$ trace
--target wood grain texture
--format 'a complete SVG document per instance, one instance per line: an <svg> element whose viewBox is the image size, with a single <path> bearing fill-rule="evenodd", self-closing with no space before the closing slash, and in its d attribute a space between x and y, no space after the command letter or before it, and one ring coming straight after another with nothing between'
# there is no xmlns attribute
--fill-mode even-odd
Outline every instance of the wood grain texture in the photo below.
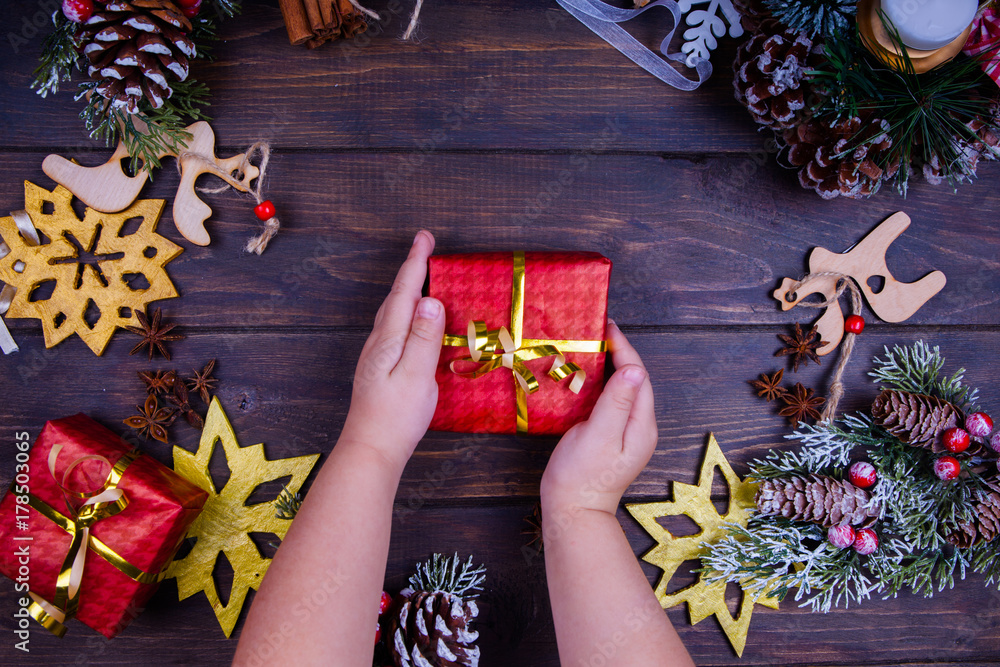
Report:
<svg viewBox="0 0 1000 667"><path fill-rule="evenodd" d="M233 193L204 195L214 214L207 224L211 246L193 247L166 223L159 230L186 249L168 269L183 298L163 302L164 313L188 338L171 344L173 362L127 356L137 338L120 331L98 359L76 338L46 351L37 321L9 321L23 351L0 361L0 485L9 483L15 463L3 445L17 431L38 432L45 420L84 411L118 432L144 393L135 372L153 367L188 373L217 357L220 398L243 444L263 442L271 458L330 452L348 409L353 368L376 311L418 228L436 234L439 253L502 250L597 250L615 261L609 309L641 352L654 382L661 441L651 463L626 493L629 502L669 498L671 481L695 482L708 431L714 432L736 471L784 441L789 428L746 382L781 365L773 356L784 324L814 313L781 313L770 295L783 276L799 277L812 246L841 252L898 209L908 212L914 223L888 251L888 266L898 280L913 281L933 269L945 270L949 285L902 326L869 320L847 374L843 411L864 408L877 393L865 373L883 345L926 339L941 346L951 369L966 365L988 408L1000 391L1000 251L997 165L982 165L980 181L956 192L915 182L907 199L884 193L869 201L821 201L775 164L763 136L733 99L729 68L735 45L723 42L711 82L694 93L679 93L642 72L549 1L443 0L425 3L417 44L399 42L410 3L372 0L385 19L359 39L309 51L289 45L276 0L247 4L243 17L225 25L214 63L199 63L194 74L209 84L219 154L235 154L261 138L274 148L265 195L275 202L284 227L261 258L245 255L240 248L260 228L249 199ZM526 524L554 438L429 433L414 455L397 493L386 588L399 590L417 561L436 551L475 554L490 571L481 622L484 667L559 665L541 559L522 552ZM929 601L908 596L818 616L785 603L779 611L757 609L743 660L737 660L712 618L692 628L682 607L667 612L699 665L1000 665L1000 593L974 576ZM52 188L40 165L50 151L92 167L106 161L112 152L85 138L71 90L44 101L27 88L41 43L30 22L47 22L45 3L16 0L5 5L6 33L0 47L0 212L22 207L24 178ZM175 584L168 582L128 630L110 643L76 623L61 642L34 627L28 656L12 649L14 585L0 580L0 664L230 664L236 641L225 639L203 595L177 602ZM180 178L170 158L139 196L173 201ZM658 43L666 14L655 9L628 27L646 44ZM822 390L834 365L829 358L788 378ZM637 556L653 546L650 537L622 510L619 518ZM198 433L179 422L171 432L182 447L196 449ZM168 464L171 448L155 441L138 444ZM643 564L652 585L660 573Z"/></svg>
<svg viewBox="0 0 1000 667"><path fill-rule="evenodd" d="M272 158L266 196L275 202L284 227L261 258L241 252L246 239L260 228L249 200L232 192L204 196L215 212L207 227L214 243L199 249L174 233L168 206L159 230L187 249L169 268L185 305L165 303L165 315L183 324L214 327L321 326L369 326L416 231L425 227L436 234L439 253L505 249L598 251L614 261L610 305L612 317L626 325L734 325L778 323L815 316L808 312L784 314L770 295L783 276L798 277L805 272L807 251L815 245L842 252L897 210L908 211L914 223L886 254L889 268L900 281L913 281L933 269L945 269L950 284L907 323L1000 325L1000 237L995 232L1000 193L986 178L953 194L928 184L916 185L907 200L889 194L866 202L839 200L823 202L791 181L793 176L772 164L760 167L749 158L664 159L657 156L597 156L574 163L574 156L430 154L415 165L407 156L376 154L356 155L280 154ZM39 166L45 154L8 154L0 164L0 202L15 208L23 197L23 179L49 184ZM179 180L171 159L140 196L173 199ZM84 156L83 164L100 164L105 157ZM212 267L211 281L204 278L207 265Z"/></svg>

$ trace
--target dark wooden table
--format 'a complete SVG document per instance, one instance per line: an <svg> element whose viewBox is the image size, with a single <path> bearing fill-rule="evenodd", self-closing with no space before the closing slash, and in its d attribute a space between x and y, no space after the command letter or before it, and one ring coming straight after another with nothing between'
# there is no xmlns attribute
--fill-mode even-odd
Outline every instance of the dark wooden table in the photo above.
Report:
<svg viewBox="0 0 1000 667"><path fill-rule="evenodd" d="M627 502L668 499L671 480L694 483L708 432L714 432L736 470L782 441L787 424L754 395L746 380L776 366L777 332L811 312L781 313L768 295L782 277L802 274L807 250L818 245L840 252L897 209L909 212L914 225L889 251L890 267L901 280L913 280L935 267L946 272L949 286L904 325L870 321L848 372L847 410L865 407L876 393L864 372L882 345L926 339L941 345L952 367L965 366L988 406L999 407L1000 368L995 351L1000 322L997 167L988 164L977 183L954 192L915 181L907 199L885 193L867 202L820 200L773 163L764 137L732 98L730 42L717 53L713 79L699 90L685 94L661 84L605 45L550 1L427 0L417 44L400 43L409 2L359 39L310 51L289 46L276 1L248 4L242 16L224 25L215 63L198 65L197 75L209 84L220 154L235 154L260 137L275 149L267 188L286 225L262 257L246 256L240 248L257 225L247 200L229 193L207 196L214 209L208 248L184 243L165 212L160 231L186 248L169 270L183 297L160 304L188 338L171 346L175 358L152 365L186 371L218 358L219 396L244 445L264 442L271 459L331 450L347 411L354 364L378 306L417 229L433 230L441 253L524 248L598 251L615 261L609 311L642 353L654 381L661 442L650 464L627 493ZM523 518L531 512L553 439L430 433L415 453L399 488L386 588L401 589L414 563L435 552L472 554L490 568L481 621L483 665L558 665L542 559L524 557ZM699 665L995 664L1000 643L1000 593L974 576L929 600L908 595L819 616L784 603L779 611L756 608L743 661L736 658L713 618L691 627L683 607L667 612ZM10 320L22 352L0 359L0 438L7 444L23 429L35 437L46 420L83 411L118 432L142 392L135 372L151 368L144 357L127 355L135 337L119 332L99 359L77 337L46 351L37 320ZM35 628L29 656L13 650L14 586L6 579L0 586L0 659L6 664L226 664L233 654L241 626L226 640L202 594L178 603L175 583L167 581L141 616L111 643L75 622L63 641ZM0 209L21 208L23 179L53 187L41 170L42 159L53 151L91 165L105 161L109 150L85 138L69 91L43 101L27 88L42 41L26 27L47 2L6 2L4 28L28 39L15 51L8 36L0 47ZM170 160L142 196L173 199L178 177ZM637 555L653 542L622 509L621 521ZM832 362L796 375L808 385L824 387ZM652 12L634 28L652 44L661 19ZM13 446L0 453L0 483L13 476ZM176 442L194 450L197 433L177 425ZM146 451L169 464L170 447L150 441ZM372 0L375 9L400 6ZM653 583L660 571L644 565Z"/></svg>

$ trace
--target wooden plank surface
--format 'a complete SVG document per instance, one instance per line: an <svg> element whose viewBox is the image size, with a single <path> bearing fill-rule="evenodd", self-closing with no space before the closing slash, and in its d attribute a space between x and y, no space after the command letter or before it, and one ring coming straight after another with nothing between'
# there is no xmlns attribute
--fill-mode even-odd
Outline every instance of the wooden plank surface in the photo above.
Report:
<svg viewBox="0 0 1000 667"><path fill-rule="evenodd" d="M668 499L671 481L695 482L707 433L714 431L736 471L782 441L789 428L746 382L779 366L773 355L784 323L809 320L812 312L781 313L768 295L783 277L801 275L811 246L841 251L897 209L911 213L913 226L888 252L889 267L903 281L940 268L950 279L946 289L903 326L870 321L846 377L848 410L866 407L876 392L864 372L883 345L929 339L989 398L1000 393L996 340L1000 329L1000 205L996 164L981 167L981 180L956 192L915 182L907 200L887 193L867 202L821 201L775 164L764 138L733 99L729 68L735 48L724 42L710 83L692 94L664 87L611 49L551 2L446 0L425 3L418 44L397 41L410 5L373 0L386 19L362 39L312 51L289 47L275 0L254 3L224 27L214 63L200 64L196 74L210 85L220 155L235 154L260 137L275 149L267 188L286 226L261 258L239 251L258 225L248 200L229 192L205 196L214 208L211 246L195 248L178 237L167 206L160 231L186 248L169 270L183 298L161 303L188 339L172 344L173 362L127 356L135 337L119 332L101 359L76 339L45 351L37 321L9 320L23 352L0 360L0 425L36 436L45 420L84 411L116 431L142 395L136 372L154 367L188 371L218 357L219 395L243 444L264 443L271 458L330 451L348 408L354 364L370 324L415 231L426 227L437 235L440 253L517 248L597 250L615 261L609 308L642 353L654 381L661 441L651 463L626 493L629 501ZM435 551L474 553L491 571L480 620L485 667L559 664L541 558L525 558L523 529L554 439L432 433L421 443L399 485L386 586L401 589L415 562ZM904 596L826 615L810 614L788 602L778 611L757 608L743 660L735 657L713 619L690 627L682 607L667 612L699 665L983 665L1000 663L1000 593L975 576L930 600ZM27 88L42 40L26 27L46 3L17 0L7 5L7 30L0 54L0 211L20 208L25 178L51 188L39 165L49 151L95 166L111 153L85 137L70 92L43 101ZM178 603L174 583L168 582L128 630L110 643L75 622L61 642L35 628L28 657L0 641L0 664L229 664L241 625L226 641L202 595ZM628 28L648 45L659 43L666 13L654 9ZM170 160L142 195L172 200L178 177ZM0 628L12 637L13 585L0 582ZM653 546L649 537L621 510L623 528L638 556ZM822 390L834 364L829 359L792 377ZM179 423L172 433L181 446L194 449L198 433ZM10 481L14 461L0 453L0 485ZM143 446L167 464L170 448L154 441ZM644 564L652 584L660 573Z"/></svg>

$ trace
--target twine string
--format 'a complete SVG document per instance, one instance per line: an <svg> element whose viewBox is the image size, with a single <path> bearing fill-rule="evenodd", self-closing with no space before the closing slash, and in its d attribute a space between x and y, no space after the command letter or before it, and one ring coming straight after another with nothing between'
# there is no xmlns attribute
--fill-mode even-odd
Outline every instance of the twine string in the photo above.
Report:
<svg viewBox="0 0 1000 667"><path fill-rule="evenodd" d="M239 179L234 178L231 173L221 168L213 157L209 157L195 152L183 152L178 155L177 164L180 172L183 159L191 159L199 161L207 171L224 181L224 185L215 188L201 187L196 189L200 192L210 194L224 192L231 187L240 191L251 193L259 206L264 200L262 193L265 176L270 156L270 145L264 141L258 141L248 148L234 172L240 175ZM275 216L264 222L264 229L261 234L248 240L244 250L260 255L280 228L280 220ZM259 153L260 159L255 187L251 188L246 179L247 169Z"/></svg>
<svg viewBox="0 0 1000 667"><path fill-rule="evenodd" d="M819 272L812 274L808 274L790 287L786 293L792 296L809 281L819 278L830 277L837 279L836 290L832 296L821 302L808 302L800 301L797 305L809 308L824 308L838 304L840 298L846 290L850 292L851 314L860 314L863 304L861 292L850 276L837 272ZM844 336L839 360L829 387L827 402L820 418L821 422L830 422L835 417L838 405L845 394L843 376L856 344L856 334L847 331Z"/></svg>
<svg viewBox="0 0 1000 667"><path fill-rule="evenodd" d="M422 8L423 0L417 0L408 26L402 37L403 40L409 40L413 35L418 23L420 13Z"/></svg>

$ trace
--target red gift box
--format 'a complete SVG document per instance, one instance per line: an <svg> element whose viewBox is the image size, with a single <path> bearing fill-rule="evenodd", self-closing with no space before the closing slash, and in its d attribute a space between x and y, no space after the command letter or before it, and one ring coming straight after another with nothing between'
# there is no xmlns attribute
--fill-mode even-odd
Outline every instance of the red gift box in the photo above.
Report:
<svg viewBox="0 0 1000 667"><path fill-rule="evenodd" d="M12 487L0 503L0 572L16 582L15 590L33 599L28 613L60 637L65 633L64 619L74 616L110 639L122 631L142 609L153 593L192 523L207 500L207 493L155 460L134 450L115 434L82 414L46 423L29 454L26 471L19 466ZM75 564L79 576L81 563L72 554L85 553L77 592L67 582ZM29 585L30 594L23 589L24 581Z"/></svg>
<svg viewBox="0 0 1000 667"><path fill-rule="evenodd" d="M446 310L446 336L436 376L439 387L438 403L430 428L445 431L547 434L561 435L590 414L603 387L608 293L611 261L597 253L516 252L431 256L429 294L443 302ZM480 356L467 343L471 336Z"/></svg>

